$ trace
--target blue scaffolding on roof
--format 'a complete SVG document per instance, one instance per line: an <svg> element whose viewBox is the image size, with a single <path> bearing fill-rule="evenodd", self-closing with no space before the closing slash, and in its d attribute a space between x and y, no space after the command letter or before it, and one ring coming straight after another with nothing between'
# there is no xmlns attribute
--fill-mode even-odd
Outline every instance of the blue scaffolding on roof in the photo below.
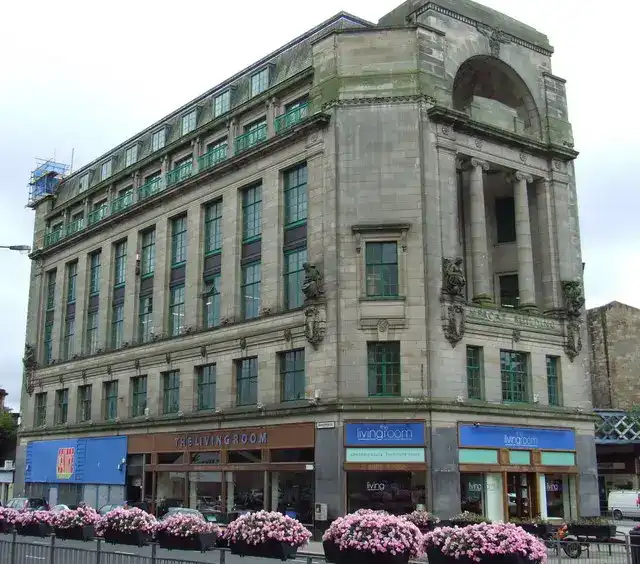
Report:
<svg viewBox="0 0 640 564"><path fill-rule="evenodd" d="M55 194L57 187L60 182L69 171L69 165L50 160L36 159L37 167L31 172L31 176L29 184L29 195L28 206L32 207L40 200L46 196Z"/></svg>

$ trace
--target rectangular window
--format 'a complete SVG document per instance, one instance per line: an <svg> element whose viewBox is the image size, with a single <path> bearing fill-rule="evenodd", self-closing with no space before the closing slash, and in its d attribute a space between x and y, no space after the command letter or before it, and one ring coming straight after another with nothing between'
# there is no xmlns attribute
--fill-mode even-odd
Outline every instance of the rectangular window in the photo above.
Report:
<svg viewBox="0 0 640 564"><path fill-rule="evenodd" d="M64 357L67 361L72 358L74 354L75 325L75 318L67 318L65 323L64 342Z"/></svg>
<svg viewBox="0 0 640 564"><path fill-rule="evenodd" d="M144 343L150 342L153 331L153 321L152 317L153 309L153 300L152 296L144 296L140 298L139 311L139 342Z"/></svg>
<svg viewBox="0 0 640 564"><path fill-rule="evenodd" d="M285 212L285 227L293 226L306 221L307 217L307 184L308 174L306 163L284 173L284 190Z"/></svg>
<svg viewBox="0 0 640 564"><path fill-rule="evenodd" d="M205 328L211 328L219 326L220 322L220 276L219 274L204 280L205 289L203 297L204 303L204 324Z"/></svg>
<svg viewBox="0 0 640 564"><path fill-rule="evenodd" d="M305 377L305 353L304 349L300 349L281 353L280 358L281 392L281 401L285 402L290 401L301 400L305 398L305 388L306 384Z"/></svg>
<svg viewBox="0 0 640 564"><path fill-rule="evenodd" d="M47 403L47 392L42 392L35 394L34 423L34 426L38 427L46 425Z"/></svg>
<svg viewBox="0 0 640 564"><path fill-rule="evenodd" d="M500 306L506 308L517 308L519 303L519 282L517 274L511 274L507 275L503 275L499 276L500 298Z"/></svg>
<svg viewBox="0 0 640 564"><path fill-rule="evenodd" d="M466 356L467 384L468 398L480 400L483 398L483 384L482 353L482 347L472 346L467 346L466 351Z"/></svg>
<svg viewBox="0 0 640 564"><path fill-rule="evenodd" d="M44 360L45 364L49 364L53 358L53 321L46 321L44 329L44 345L43 343L44 351Z"/></svg>
<svg viewBox="0 0 640 564"><path fill-rule="evenodd" d="M238 361L236 367L236 402L237 406L254 405L257 403L258 375L258 357L252 357Z"/></svg>
<svg viewBox="0 0 640 564"><path fill-rule="evenodd" d="M513 351L501 350L500 355L502 398L503 402L514 403L524 403L528 402L528 358L526 353L517 352Z"/></svg>
<svg viewBox="0 0 640 564"><path fill-rule="evenodd" d="M546 359L547 381L548 395L548 404L554 406L559 406L562 404L561 397L559 375L559 357L555 356L547 356Z"/></svg>
<svg viewBox="0 0 640 564"><path fill-rule="evenodd" d="M186 261L187 249L187 219L185 215L172 220L172 246L171 250L172 256L172 266L180 266Z"/></svg>
<svg viewBox="0 0 640 564"><path fill-rule="evenodd" d="M251 76L251 96L255 96L265 91L269 86L269 68L267 67L258 72Z"/></svg>
<svg viewBox="0 0 640 564"><path fill-rule="evenodd" d="M185 314L185 288L183 284L170 287L169 319L169 332L170 336L175 336L180 335L184 328Z"/></svg>
<svg viewBox="0 0 640 564"><path fill-rule="evenodd" d="M204 223L205 237L205 254L211 254L220 251L221 247L221 230L222 208L222 202L218 201L210 204L205 207Z"/></svg>
<svg viewBox="0 0 640 564"><path fill-rule="evenodd" d="M79 178L79 186L78 190L80 194L81 193L87 190L89 186L89 174L86 174Z"/></svg>
<svg viewBox="0 0 640 564"><path fill-rule="evenodd" d="M514 197L508 197L504 198L496 198L495 203L495 210L497 229L497 243L510 243L516 241L515 210L514 201Z"/></svg>
<svg viewBox="0 0 640 564"><path fill-rule="evenodd" d="M213 117L216 118L222 115L230 110L230 91L228 90L214 97L213 108Z"/></svg>
<svg viewBox="0 0 640 564"><path fill-rule="evenodd" d="M258 318L260 309L261 279L261 266L260 261L246 265L242 270L241 302L242 312L242 319L248 319Z"/></svg>
<svg viewBox="0 0 640 564"><path fill-rule="evenodd" d="M117 412L118 392L118 380L114 380L103 383L103 397L104 399L103 412L105 420L113 420L118 416Z"/></svg>
<svg viewBox="0 0 640 564"><path fill-rule="evenodd" d="M380 243L366 243L366 288L367 296L374 297L398 297L398 267L397 242L382 242Z"/></svg>
<svg viewBox="0 0 640 564"><path fill-rule="evenodd" d="M197 399L197 410L209 410L215 408L216 388L216 364L209 364L198 368Z"/></svg>
<svg viewBox="0 0 640 564"><path fill-rule="evenodd" d="M307 249L303 248L290 251L285 253L285 307L288 309L294 309L302 306L304 302L304 295L302 291L302 286L304 278L304 270L303 266L307 261Z"/></svg>
<svg viewBox="0 0 640 564"><path fill-rule="evenodd" d="M112 161L111 159L101 164L101 180L104 180L112 175Z"/></svg>
<svg viewBox="0 0 640 564"><path fill-rule="evenodd" d="M96 354L98 347L98 317L99 319L98 311L93 312L89 312L87 316L86 346L87 354Z"/></svg>
<svg viewBox="0 0 640 564"><path fill-rule="evenodd" d="M124 284L126 279L126 260L127 242L126 241L121 241L115 244L115 257L114 268L115 272L114 279L114 285L117 286Z"/></svg>
<svg viewBox="0 0 640 564"><path fill-rule="evenodd" d="M112 339L111 345L113 349L118 349L122 347L123 341L124 319L124 304L114 305L112 312Z"/></svg>
<svg viewBox="0 0 640 564"><path fill-rule="evenodd" d="M164 128L152 134L151 143L151 151L154 152L164 147L165 145L166 130Z"/></svg>
<svg viewBox="0 0 640 564"><path fill-rule="evenodd" d="M400 349L400 342L372 342L367 344L368 362L368 390L369 396L400 396L401 392Z"/></svg>
<svg viewBox="0 0 640 564"><path fill-rule="evenodd" d="M68 388L64 388L66 389L56 390L56 396L55 415L54 419L56 425L61 425L67 423L68 413Z"/></svg>
<svg viewBox="0 0 640 564"><path fill-rule="evenodd" d="M179 397L180 393L180 374L178 370L176 370L163 374L163 413L166 414L177 413L180 407L179 403L180 399Z"/></svg>
<svg viewBox="0 0 640 564"><path fill-rule="evenodd" d="M78 414L77 418L79 422L85 422L91 420L92 392L92 385L84 385L78 387Z"/></svg>
<svg viewBox="0 0 640 564"><path fill-rule="evenodd" d="M182 135L185 135L195 130L196 128L196 123L197 111L193 110L182 117L181 128Z"/></svg>
<svg viewBox="0 0 640 564"><path fill-rule="evenodd" d="M261 236L261 184L253 187L245 189L242 194L243 218L243 241L247 242Z"/></svg>
<svg viewBox="0 0 640 564"><path fill-rule="evenodd" d="M125 150L125 161L124 166L129 167L137 161L138 151L138 146L137 144Z"/></svg>
<svg viewBox="0 0 640 564"><path fill-rule="evenodd" d="M79 262L75 261L67 264L67 303L75 303L76 299L77 279L77 275L78 263Z"/></svg>
<svg viewBox="0 0 640 564"><path fill-rule="evenodd" d="M155 236L156 234L155 229L151 229L142 233L142 244L141 263L140 267L141 271L141 276L145 277L153 274L155 265Z"/></svg>
<svg viewBox="0 0 640 564"><path fill-rule="evenodd" d="M97 251L90 255L90 295L98 295L100 291L100 281L101 259L101 252Z"/></svg>
<svg viewBox="0 0 640 564"><path fill-rule="evenodd" d="M139 417L145 415L145 410L147 407L147 376L131 377L131 391L132 395L131 400L131 417Z"/></svg>
<svg viewBox="0 0 640 564"><path fill-rule="evenodd" d="M47 278L46 301L46 310L49 311L53 310L55 307L56 274L57 274L56 270L52 270L47 273Z"/></svg>

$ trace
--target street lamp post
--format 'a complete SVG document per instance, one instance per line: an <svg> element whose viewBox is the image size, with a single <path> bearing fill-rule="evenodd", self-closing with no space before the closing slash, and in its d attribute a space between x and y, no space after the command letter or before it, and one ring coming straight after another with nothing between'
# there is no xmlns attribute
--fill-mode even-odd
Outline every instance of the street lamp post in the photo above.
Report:
<svg viewBox="0 0 640 564"><path fill-rule="evenodd" d="M0 245L0 248L8 249L13 251L26 252L28 252L27 253L31 251L31 247L27 245L10 245L8 246L4 245Z"/></svg>

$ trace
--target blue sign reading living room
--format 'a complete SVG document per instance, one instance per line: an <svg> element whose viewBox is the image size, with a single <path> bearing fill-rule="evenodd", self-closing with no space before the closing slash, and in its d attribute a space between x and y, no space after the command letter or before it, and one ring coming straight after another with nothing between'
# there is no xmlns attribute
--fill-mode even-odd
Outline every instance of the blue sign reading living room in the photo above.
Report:
<svg viewBox="0 0 640 564"><path fill-rule="evenodd" d="M345 446L421 446L425 444L424 431L424 423L420 422L395 423L385 422L361 422L357 423L347 423L345 427Z"/></svg>
<svg viewBox="0 0 640 564"><path fill-rule="evenodd" d="M537 428L533 427L512 427L488 425L469 425L465 424L459 426L459 447L477 447L537 450L554 450L575 451L575 434L573 430L569 429Z"/></svg>

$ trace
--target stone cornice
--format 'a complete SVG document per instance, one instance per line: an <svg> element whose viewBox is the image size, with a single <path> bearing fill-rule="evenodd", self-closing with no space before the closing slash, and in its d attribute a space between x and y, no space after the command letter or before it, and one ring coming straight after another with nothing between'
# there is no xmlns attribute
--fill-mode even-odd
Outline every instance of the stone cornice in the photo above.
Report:
<svg viewBox="0 0 640 564"><path fill-rule="evenodd" d="M332 100L322 105L322 109L325 110L335 107L350 106L365 106L379 104L391 105L396 104L403 104L418 103L422 102L432 104L436 104L436 99L430 96L422 94L416 94L412 95L390 96L377 96L354 98Z"/></svg>
<svg viewBox="0 0 640 564"><path fill-rule="evenodd" d="M473 134L478 137L497 141L505 144L514 145L533 154L546 158L553 158L563 161L572 161L580 154L571 147L542 142L516 133L474 120L468 114L439 105L434 105L426 111L431 121L449 126L455 130Z"/></svg>

